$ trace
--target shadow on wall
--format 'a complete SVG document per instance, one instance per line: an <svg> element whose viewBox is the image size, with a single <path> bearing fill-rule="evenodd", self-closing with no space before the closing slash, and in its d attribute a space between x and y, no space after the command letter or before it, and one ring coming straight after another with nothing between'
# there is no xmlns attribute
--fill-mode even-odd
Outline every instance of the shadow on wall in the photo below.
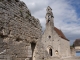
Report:
<svg viewBox="0 0 80 60"><path fill-rule="evenodd" d="M31 58L28 60L32 60L32 56Z"/></svg>

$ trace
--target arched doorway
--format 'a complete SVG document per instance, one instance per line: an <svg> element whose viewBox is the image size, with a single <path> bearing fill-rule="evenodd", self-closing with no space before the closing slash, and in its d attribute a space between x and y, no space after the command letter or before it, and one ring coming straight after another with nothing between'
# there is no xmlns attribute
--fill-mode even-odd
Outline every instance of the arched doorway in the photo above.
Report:
<svg viewBox="0 0 80 60"><path fill-rule="evenodd" d="M48 45L47 50L49 56L53 56L54 55L53 52L53 47L50 45Z"/></svg>
<svg viewBox="0 0 80 60"><path fill-rule="evenodd" d="M34 52L36 44L37 43L32 42L31 44L32 56L31 60L33 60L34 56Z"/></svg>
<svg viewBox="0 0 80 60"><path fill-rule="evenodd" d="M49 51L49 55L52 56L52 49L50 47Z"/></svg>

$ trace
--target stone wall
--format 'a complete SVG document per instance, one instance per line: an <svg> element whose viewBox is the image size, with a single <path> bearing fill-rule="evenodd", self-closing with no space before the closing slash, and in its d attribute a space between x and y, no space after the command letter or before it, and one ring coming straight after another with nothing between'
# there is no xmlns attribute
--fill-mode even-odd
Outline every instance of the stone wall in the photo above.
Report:
<svg viewBox="0 0 80 60"><path fill-rule="evenodd" d="M28 60L32 60L33 58L32 59L32 54L34 54L34 56L40 53L38 51L38 50L41 51L41 50L37 49L41 47L41 48L43 47L38 45L42 44L40 42L42 33L41 26L39 20L32 16L29 10L25 4L25 3L18 0L0 0L0 41L2 41L2 43L0 43L0 54L1 52L0 56L0 59L2 58L2 59L13 60L26 60L24 59ZM36 44L34 50L35 51L37 52L33 53L32 52L31 43L35 43ZM41 55L38 55L35 59L40 56ZM5 56L3 59L1 56Z"/></svg>
<svg viewBox="0 0 80 60"><path fill-rule="evenodd" d="M74 47L73 47L69 50L71 50L71 56L76 56L76 52Z"/></svg>
<svg viewBox="0 0 80 60"><path fill-rule="evenodd" d="M71 56L70 53L70 45L69 41L66 40L62 38L57 34L55 30L53 30L53 34L49 32L52 32L46 29L42 37L42 44L43 42L45 52L44 55L50 57L49 53L49 48L52 48L52 56L51 57L67 57ZM51 36L51 38L48 37Z"/></svg>
<svg viewBox="0 0 80 60"><path fill-rule="evenodd" d="M61 50L60 50L62 58L63 57L70 57L71 56L70 51L70 42L66 40L61 38L60 42L60 46Z"/></svg>

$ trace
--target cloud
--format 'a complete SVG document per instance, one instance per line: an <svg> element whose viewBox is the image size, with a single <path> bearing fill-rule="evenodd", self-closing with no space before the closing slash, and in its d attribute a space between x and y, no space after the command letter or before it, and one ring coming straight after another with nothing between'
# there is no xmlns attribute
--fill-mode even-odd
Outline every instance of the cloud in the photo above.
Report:
<svg viewBox="0 0 80 60"><path fill-rule="evenodd" d="M34 16L39 19L43 28L43 31L45 29L45 25L46 21L45 19L46 9L48 5L53 9L54 18L54 22L55 26L62 30L68 39L72 40L71 41L71 43L73 39L73 41L77 38L79 38L80 34L80 30L79 32L80 28L80 21L79 23L80 19L78 16L78 12L77 14L76 10L72 4L73 2L74 4L74 2L67 0L22 0L20 1L24 1L30 10L33 16ZM77 2L76 4L80 5L80 3Z"/></svg>

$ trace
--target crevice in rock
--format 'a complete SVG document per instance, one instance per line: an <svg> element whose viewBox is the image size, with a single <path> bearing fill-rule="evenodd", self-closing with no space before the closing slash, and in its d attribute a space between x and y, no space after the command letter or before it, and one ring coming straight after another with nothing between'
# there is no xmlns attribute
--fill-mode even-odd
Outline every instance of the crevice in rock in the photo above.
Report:
<svg viewBox="0 0 80 60"><path fill-rule="evenodd" d="M7 36L9 35L4 35L1 33L0 32L0 37L3 38L9 37Z"/></svg>
<svg viewBox="0 0 80 60"><path fill-rule="evenodd" d="M22 39L18 37L17 37L15 41L20 42Z"/></svg>
<svg viewBox="0 0 80 60"><path fill-rule="evenodd" d="M11 0L6 0L9 2L11 2Z"/></svg>
<svg viewBox="0 0 80 60"><path fill-rule="evenodd" d="M19 2L19 0L14 0L17 2Z"/></svg>

